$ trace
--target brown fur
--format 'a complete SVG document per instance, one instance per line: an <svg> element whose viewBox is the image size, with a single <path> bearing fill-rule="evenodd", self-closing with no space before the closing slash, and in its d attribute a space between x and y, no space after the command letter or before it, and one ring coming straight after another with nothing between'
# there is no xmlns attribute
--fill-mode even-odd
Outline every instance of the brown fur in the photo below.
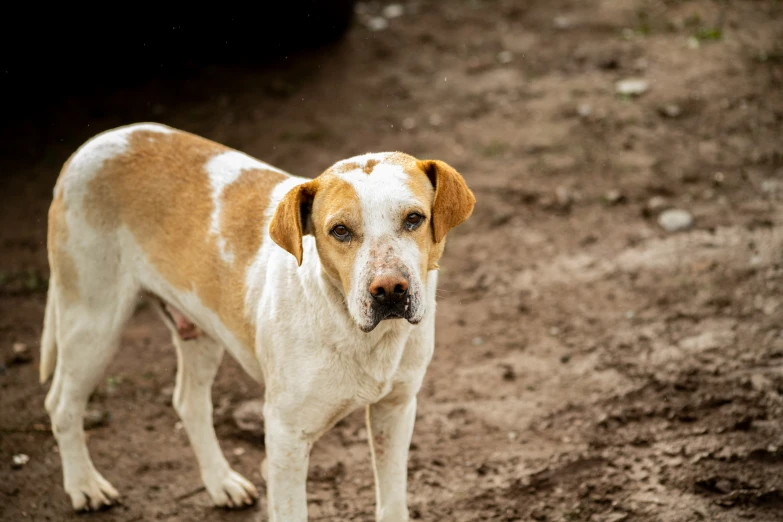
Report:
<svg viewBox="0 0 783 522"><path fill-rule="evenodd" d="M319 185L319 180L313 180L291 189L278 205L269 226L270 237L280 246L295 257L299 266L301 266L303 253L302 239L307 223L302 221L303 213L308 214Z"/></svg>
<svg viewBox="0 0 783 522"><path fill-rule="evenodd" d="M229 264L220 255L216 237L209 230L213 207L211 189L205 165L213 156L232 149L183 131L167 134L138 130L130 136L128 150L125 154L107 161L90 183L84 205L88 221L98 229L112 230L122 224L127 226L145 253L148 261L173 285L183 291L193 290L205 306L215 311L222 321L248 349L255 349L255 329L245 310L245 274L263 238L264 214L272 189L286 177L276 172L251 170L243 172L235 182L224 189L220 222L221 235L226 239L227 250L234 254L233 263Z"/></svg>
<svg viewBox="0 0 783 522"><path fill-rule="evenodd" d="M373 169L379 162L378 160L371 159L367 161L365 166L362 170L367 174L371 174Z"/></svg>
<svg viewBox="0 0 783 522"><path fill-rule="evenodd" d="M472 213L475 203L475 196L467 186L461 175L452 167L444 162L437 160L421 160L416 163L418 168L426 174L435 188L435 196L432 209L432 222L433 238L436 243L440 243L450 229L460 224L469 218Z"/></svg>
<svg viewBox="0 0 783 522"><path fill-rule="evenodd" d="M352 271L358 244L361 240L362 226L361 210L357 195L350 184L332 175L328 171L315 179L291 190L280 203L270 224L270 235L276 243L296 257L298 264L302 263L302 235L305 231L305 225L301 220L303 204L312 226L311 232L315 237L320 259L326 273L341 284L345 292L349 291L351 282L350 275ZM336 224L343 224L353 232L353 241L342 243L327 236Z"/></svg>
<svg viewBox="0 0 783 522"><path fill-rule="evenodd" d="M345 173L360 168L359 164L354 162L345 162L335 167L331 170L335 173Z"/></svg>
<svg viewBox="0 0 783 522"><path fill-rule="evenodd" d="M323 184L324 188L323 193L324 197L316 198L313 208L313 223L320 224L314 227L314 233L320 259L326 273L334 280L340 282L345 293L349 292L352 281L351 277L359 244L363 239L362 216L359 200L354 188L347 182L333 176L325 175ZM328 235L332 227L338 224L345 224L353 233L352 241L343 243L329 238ZM330 216L334 216L331 220L327 222Z"/></svg>

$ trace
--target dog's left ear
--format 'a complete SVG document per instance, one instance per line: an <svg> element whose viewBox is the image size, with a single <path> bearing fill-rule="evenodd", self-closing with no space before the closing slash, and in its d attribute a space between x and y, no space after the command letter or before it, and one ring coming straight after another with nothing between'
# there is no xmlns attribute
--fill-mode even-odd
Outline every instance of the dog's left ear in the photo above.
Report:
<svg viewBox="0 0 783 522"><path fill-rule="evenodd" d="M453 167L440 160L421 160L416 162L418 168L425 172L435 188L435 196L432 211L433 234L435 243L440 243L450 229L460 224L468 219L472 213L475 203L475 197L463 178Z"/></svg>
<svg viewBox="0 0 783 522"><path fill-rule="evenodd" d="M313 202L318 185L317 179L292 188L278 204L269 226L270 237L281 247L293 255L296 259L299 266L301 266L303 253L302 240L303 235L311 232L311 215Z"/></svg>

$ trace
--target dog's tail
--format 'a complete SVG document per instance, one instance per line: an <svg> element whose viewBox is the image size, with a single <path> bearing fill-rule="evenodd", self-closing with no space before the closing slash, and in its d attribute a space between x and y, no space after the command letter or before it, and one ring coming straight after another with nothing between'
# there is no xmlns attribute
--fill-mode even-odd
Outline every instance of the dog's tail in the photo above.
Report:
<svg viewBox="0 0 783 522"><path fill-rule="evenodd" d="M44 384L54 372L57 360L56 331L57 318L56 314L55 283L53 275L50 279L45 310L43 330L40 343L40 364L39 369L40 383Z"/></svg>

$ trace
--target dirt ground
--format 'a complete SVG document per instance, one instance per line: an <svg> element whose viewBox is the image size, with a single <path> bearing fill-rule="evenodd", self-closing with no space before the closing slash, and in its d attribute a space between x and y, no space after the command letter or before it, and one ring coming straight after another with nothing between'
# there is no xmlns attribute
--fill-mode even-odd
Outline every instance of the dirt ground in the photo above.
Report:
<svg viewBox="0 0 783 522"><path fill-rule="evenodd" d="M185 435L170 404L176 361L167 331L150 310L140 309L123 338L123 348L89 405L101 420L87 432L95 465L123 494L122 504L107 512L75 516L62 488L60 460L42 403L48 387L37 382L38 345L47 286L46 214L57 172L68 155L90 135L132 121L154 120L207 136L301 175L314 176L336 160L368 151L397 150L450 162L464 175L479 200L472 219L452 232L441 267L436 354L422 389L409 466L409 502L413 519L432 521L770 521L783 519L783 263L783 5L779 1L641 0L454 1L404 3L404 13L378 32L367 25L382 5L363 2L356 26L339 46L259 66L216 66L176 78L146 80L142 85L71 98L43 116L19 122L5 135L0 222L0 520L191 521L251 521L265 516L265 502L246 511L228 512L211 507ZM374 493L362 411L339 423L313 448L308 492L311 520L373 521ZM213 391L218 437L232 464L264 491L259 469L264 450L262 437L238 428L232 413L244 402L262 397L263 390L227 357ZM691 213L692 227L672 234L658 224L658 215L672 207ZM640 95L617 94L617 80L645 79L648 89ZM29 345L33 361L11 361L14 342ZM23 452L31 458L21 469L11 469L12 456Z"/></svg>

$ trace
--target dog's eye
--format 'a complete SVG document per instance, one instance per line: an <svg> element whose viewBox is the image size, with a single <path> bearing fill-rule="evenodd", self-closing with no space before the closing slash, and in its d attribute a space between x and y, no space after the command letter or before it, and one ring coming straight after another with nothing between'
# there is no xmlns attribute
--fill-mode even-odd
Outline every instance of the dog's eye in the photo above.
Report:
<svg viewBox="0 0 783 522"><path fill-rule="evenodd" d="M407 216L405 223L406 228L411 231L416 229L421 224L423 220L423 216L417 213L412 213Z"/></svg>
<svg viewBox="0 0 783 522"><path fill-rule="evenodd" d="M350 230L346 226L342 225L337 225L331 229L331 235L340 241L346 241L350 240L351 236Z"/></svg>

